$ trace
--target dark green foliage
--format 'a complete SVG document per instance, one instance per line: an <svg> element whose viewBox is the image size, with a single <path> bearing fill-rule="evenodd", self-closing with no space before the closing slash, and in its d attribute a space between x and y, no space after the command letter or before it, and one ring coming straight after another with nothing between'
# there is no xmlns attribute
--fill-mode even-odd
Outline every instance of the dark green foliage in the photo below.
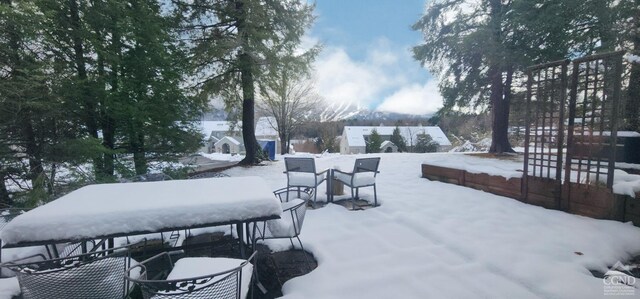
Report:
<svg viewBox="0 0 640 299"><path fill-rule="evenodd" d="M414 147L414 151L420 153L424 153L437 152L439 147L439 146L436 142L432 140L431 136L427 134L421 134L417 136L417 140L415 145Z"/></svg>
<svg viewBox="0 0 640 299"><path fill-rule="evenodd" d="M619 43L621 35L614 34L623 7L634 1L638 7L636 0L615 1L611 0L518 0L511 1L483 0L472 9L468 9L466 1L452 0L435 0L429 3L425 15L412 27L423 32L424 43L413 48L415 58L441 78L439 86L444 99L443 113L470 107L474 109L485 107L492 110L492 141L491 152L512 151L507 137L510 103L514 94L524 92L521 78L526 67L535 64L611 50Z"/></svg>
<svg viewBox="0 0 640 299"><path fill-rule="evenodd" d="M383 141L381 137L378 133L376 129L373 129L366 143L366 152L369 153L379 153Z"/></svg>
<svg viewBox="0 0 640 299"><path fill-rule="evenodd" d="M186 50L180 41L178 29L173 17L160 11L160 2L153 0L134 1L38 0L12 1L2 0L0 6L0 72L0 153L0 202L9 203L18 197L33 205L49 200L79 185L94 182L114 182L116 173L123 174L132 169L130 164L121 163L133 155L137 172L145 172L148 162L172 160L199 147L201 135L188 121L197 118L205 105L204 99L191 96L182 86L188 73ZM61 181L58 173L61 167L73 175ZM14 183L7 191L6 179Z"/></svg>
<svg viewBox="0 0 640 299"><path fill-rule="evenodd" d="M400 152L406 152L407 150L406 140L404 138L400 133L399 127L395 126L397 127L394 129L390 138L390 141L395 144L398 148L399 153Z"/></svg>
<svg viewBox="0 0 640 299"><path fill-rule="evenodd" d="M190 3L184 2L176 2L176 7L184 18L186 31L190 42L193 46L191 54L191 61L196 73L196 86L203 97L220 97L224 100L228 111L237 110L242 111L242 121L246 124L254 124L255 96L255 84L262 81L262 76L269 70L278 69L283 63L292 61L292 55L305 31L311 24L314 18L312 14L314 7L301 0L288 1L232 0L203 0ZM247 156L241 163L250 165L260 161L254 126L243 126L243 138ZM310 62L301 60L303 67Z"/></svg>

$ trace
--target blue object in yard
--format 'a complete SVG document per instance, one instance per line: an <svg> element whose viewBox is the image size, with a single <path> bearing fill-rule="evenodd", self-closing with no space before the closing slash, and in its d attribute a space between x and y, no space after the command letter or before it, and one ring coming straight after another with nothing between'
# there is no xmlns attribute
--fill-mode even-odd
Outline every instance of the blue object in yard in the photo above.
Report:
<svg viewBox="0 0 640 299"><path fill-rule="evenodd" d="M275 156L276 150L275 145L276 147L275 141L263 140L259 140L258 142L262 150L267 153L269 159L271 160L275 160Z"/></svg>

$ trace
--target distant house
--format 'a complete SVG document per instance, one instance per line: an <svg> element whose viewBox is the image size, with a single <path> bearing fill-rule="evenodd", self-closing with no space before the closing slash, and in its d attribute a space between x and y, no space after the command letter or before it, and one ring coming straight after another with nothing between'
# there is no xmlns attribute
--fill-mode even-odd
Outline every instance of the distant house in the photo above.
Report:
<svg viewBox="0 0 640 299"><path fill-rule="evenodd" d="M215 152L226 154L235 154L243 152L245 151L243 144L237 139L233 137L228 136L224 136L223 138L218 141L214 144Z"/></svg>
<svg viewBox="0 0 640 299"><path fill-rule="evenodd" d="M357 154L366 153L366 143L374 128L384 141L389 141L395 126L345 126L340 141L340 154ZM441 129L436 126L399 126L400 134L405 140L408 148L414 146L417 141L418 135L427 134L439 145L438 151L448 151L451 147L451 143ZM381 147L381 151L385 152L389 146L385 148ZM395 149L397 152L397 145Z"/></svg>
<svg viewBox="0 0 640 299"><path fill-rule="evenodd" d="M235 123L228 121L200 121L198 124L204 137L203 141L204 145L200 150L202 152L209 153L218 152L222 152L222 148L214 146L225 136L231 137L237 140L242 140L242 122ZM231 153L239 153L245 149L243 147L242 149Z"/></svg>
<svg viewBox="0 0 640 299"><path fill-rule="evenodd" d="M200 121L198 124L204 137L204 146L200 150L201 152L210 153L216 152L219 153L244 154L245 150L242 134L242 121L236 123L229 121ZM280 153L279 149L278 136L275 123L275 119L271 117L260 117L257 122L255 135L257 140L272 141L276 141L276 154Z"/></svg>
<svg viewBox="0 0 640 299"><path fill-rule="evenodd" d="M398 147L392 142L388 140L386 140L381 144L380 148L380 152L387 153L399 152L398 151Z"/></svg>

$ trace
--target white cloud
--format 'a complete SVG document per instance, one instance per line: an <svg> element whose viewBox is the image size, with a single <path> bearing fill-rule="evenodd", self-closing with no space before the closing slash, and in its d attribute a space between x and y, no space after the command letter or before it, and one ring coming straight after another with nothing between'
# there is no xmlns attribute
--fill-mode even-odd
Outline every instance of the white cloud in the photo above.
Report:
<svg viewBox="0 0 640 299"><path fill-rule="evenodd" d="M412 59L407 47L394 45L385 38L379 38L366 47L361 59L357 60L350 56L344 47L325 47L323 51L314 64L316 84L319 93L332 108L341 109L350 106L356 106L360 108L370 108L378 110L412 114L420 114L433 113L441 106L442 102L435 82L429 81L423 85L428 72ZM382 104L376 108L378 102Z"/></svg>
<svg viewBox="0 0 640 299"><path fill-rule="evenodd" d="M434 113L442 106L443 100L439 92L436 80L429 80L426 84L422 85L417 84L413 84L403 87L388 97L378 106L376 110L381 111L402 113L411 114L429 114Z"/></svg>
<svg viewBox="0 0 640 299"><path fill-rule="evenodd" d="M374 63L368 59L363 62L356 62L348 55L343 48L326 48L324 53L318 59L315 64L318 92L330 103L349 104L367 108L372 101L385 89L398 85L397 80L389 76L384 70L380 63Z"/></svg>

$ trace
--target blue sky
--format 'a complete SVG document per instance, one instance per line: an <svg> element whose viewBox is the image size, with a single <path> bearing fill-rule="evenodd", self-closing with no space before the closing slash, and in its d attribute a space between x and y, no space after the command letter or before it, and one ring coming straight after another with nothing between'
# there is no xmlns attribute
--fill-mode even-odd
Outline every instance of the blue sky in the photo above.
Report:
<svg viewBox="0 0 640 299"><path fill-rule="evenodd" d="M437 90L437 84L430 76L427 70L411 57L410 48L420 42L422 34L411 30L410 26L418 20L424 10L425 0L316 0L316 9L317 21L307 36L307 42L321 42L325 48L315 64L319 92L330 103L349 103L371 109L403 113L426 114L435 112L442 102Z"/></svg>

